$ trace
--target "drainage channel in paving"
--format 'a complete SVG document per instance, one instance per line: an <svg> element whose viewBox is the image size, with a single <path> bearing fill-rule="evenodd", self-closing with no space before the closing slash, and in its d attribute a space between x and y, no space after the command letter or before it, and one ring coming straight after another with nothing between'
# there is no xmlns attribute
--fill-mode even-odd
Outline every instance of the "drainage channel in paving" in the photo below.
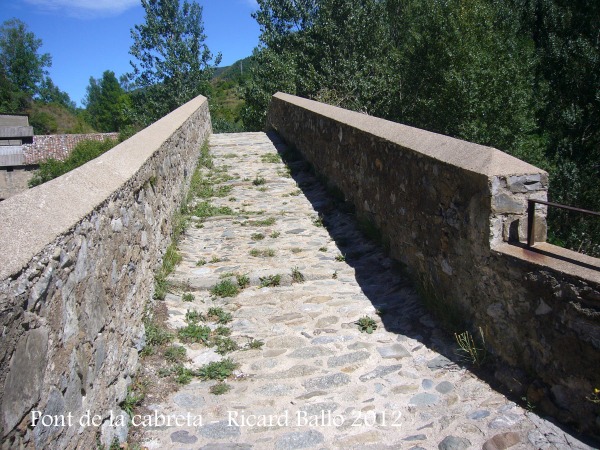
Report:
<svg viewBox="0 0 600 450"><path fill-rule="evenodd" d="M227 196L209 199L213 206L232 209L234 214L209 217L198 227L190 226L180 244L182 259L169 281L186 289L166 295L167 323L174 330L186 326L186 314L191 310L208 317L210 307L231 314L230 337L240 349L224 354L198 343L179 343L187 349L186 367L195 371L228 357L239 366L225 382L231 389L219 396L212 393L221 382L196 378L171 393L148 393L143 410L166 417L180 416L180 423L143 428L142 446L152 449L350 449L354 448L395 449L574 449L590 448L551 423L516 405L455 362L456 345L422 307L414 288L393 260L360 233L353 215L335 202L302 162L290 163L295 170L293 179L277 156L286 146L262 133L216 134L210 137L210 150L215 167L234 178L221 183L229 191ZM214 287L225 280L246 287L233 297L214 296Z"/></svg>

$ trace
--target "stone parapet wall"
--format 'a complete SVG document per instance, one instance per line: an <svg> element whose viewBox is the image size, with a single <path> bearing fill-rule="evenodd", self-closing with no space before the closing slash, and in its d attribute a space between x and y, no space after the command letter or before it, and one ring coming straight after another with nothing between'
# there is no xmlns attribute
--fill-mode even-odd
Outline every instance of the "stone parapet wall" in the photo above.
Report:
<svg viewBox="0 0 600 450"><path fill-rule="evenodd" d="M267 118L267 126L277 131L287 144L299 150L312 165L355 206L357 214L377 227L392 256L405 264L417 283L427 305L455 331L482 329L488 347L497 358L496 376L518 396L527 396L539 409L592 434L600 434L599 406L587 399L600 384L600 373L597 369L600 352L600 260L546 244L545 207L537 208L536 246L534 251L525 249L527 198L547 199L548 173L497 150L285 94L278 93L272 99Z"/></svg>
<svg viewBox="0 0 600 450"><path fill-rule="evenodd" d="M0 259L0 322L3 331L0 352L0 434L5 448L95 448L97 435L107 444L118 430L110 426L109 417L123 414L117 405L124 400L138 361L138 352L144 345L143 312L153 292L153 275L170 240L173 213L179 208L198 160L200 146L212 132L207 99L198 97L96 159L56 179L0 202L0 240L3 244ZM37 411L46 415L72 416L72 426L31 426L31 417ZM85 417L89 410L90 418L98 415L97 423L86 426Z"/></svg>

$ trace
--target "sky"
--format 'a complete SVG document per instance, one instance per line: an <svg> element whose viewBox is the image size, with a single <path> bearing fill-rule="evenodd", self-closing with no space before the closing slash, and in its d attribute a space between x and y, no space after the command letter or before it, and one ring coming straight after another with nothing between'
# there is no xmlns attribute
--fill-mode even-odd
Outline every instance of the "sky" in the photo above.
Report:
<svg viewBox="0 0 600 450"><path fill-rule="evenodd" d="M21 19L36 36L43 41L38 53L50 53L53 65L48 69L51 80L62 90L66 92L80 107L85 96L90 77L100 78L105 70L112 70L118 77L131 70L129 49L133 41L130 32L134 25L144 23L144 11L139 0L0 0L0 23L12 18ZM221 66L227 66L242 58L249 56L258 44L259 26L250 14L257 9L256 0L196 0L203 8L203 20L207 37L206 43L213 54L222 53Z"/></svg>

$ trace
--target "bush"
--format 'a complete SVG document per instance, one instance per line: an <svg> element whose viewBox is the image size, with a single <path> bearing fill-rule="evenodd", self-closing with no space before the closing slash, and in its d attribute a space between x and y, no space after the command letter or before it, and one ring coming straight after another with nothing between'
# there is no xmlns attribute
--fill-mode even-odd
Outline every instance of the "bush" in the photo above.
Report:
<svg viewBox="0 0 600 450"><path fill-rule="evenodd" d="M60 176L82 165L91 160L96 158L112 148L118 143L114 140L106 139L104 141L86 140L78 143L68 158L63 161L59 161L52 158L40 164L39 168L34 174L29 182L29 186L33 187L44 183Z"/></svg>
<svg viewBox="0 0 600 450"><path fill-rule="evenodd" d="M223 118L217 117L212 120L213 132L216 133L236 133L245 131L243 124L239 122L235 122Z"/></svg>

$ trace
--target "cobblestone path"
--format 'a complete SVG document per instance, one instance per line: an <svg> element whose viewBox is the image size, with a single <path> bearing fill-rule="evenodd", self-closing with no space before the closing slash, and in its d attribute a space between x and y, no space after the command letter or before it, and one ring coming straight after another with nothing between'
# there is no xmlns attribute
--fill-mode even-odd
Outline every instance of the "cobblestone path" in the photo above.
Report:
<svg viewBox="0 0 600 450"><path fill-rule="evenodd" d="M207 314L210 307L219 307L232 314L231 337L242 348L222 356L201 344L186 344L189 368L195 369L227 356L240 365L227 382L231 390L220 396L209 391L218 382L195 379L155 403L149 394L146 407L164 415L187 414L203 422L144 429L143 445L152 449L442 449L543 449L590 448L557 427L509 401L456 362L456 342L446 336L421 306L412 284L378 246L362 236L351 213L339 208L302 162L291 163L293 178L286 174L286 166L274 156L286 147L262 133L214 134L209 141L216 170L225 170L233 178L220 184L232 187L226 196L210 199L212 206L232 208L234 215L218 215L205 219L200 227L190 227L180 245L183 259L170 278L195 296L193 301L184 301L183 292L167 294L168 322L172 329L184 327L187 310ZM210 289L227 278L236 284L236 275L247 275L250 284L233 297L212 296ZM362 332L356 322L366 316L376 320L373 333ZM263 341L263 347L250 349L249 342Z"/></svg>

